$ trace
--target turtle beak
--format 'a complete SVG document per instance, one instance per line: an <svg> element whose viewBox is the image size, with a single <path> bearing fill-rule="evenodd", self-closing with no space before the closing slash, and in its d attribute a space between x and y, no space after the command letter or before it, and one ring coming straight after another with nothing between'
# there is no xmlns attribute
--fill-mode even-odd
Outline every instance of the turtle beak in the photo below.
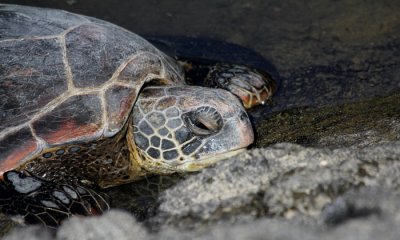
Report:
<svg viewBox="0 0 400 240"><path fill-rule="evenodd" d="M237 155L245 151L245 147L240 149L234 150L227 152L223 154L219 154L212 157L206 157L192 161L187 162L177 166L177 172L192 172L199 171L205 168L215 164L221 161Z"/></svg>

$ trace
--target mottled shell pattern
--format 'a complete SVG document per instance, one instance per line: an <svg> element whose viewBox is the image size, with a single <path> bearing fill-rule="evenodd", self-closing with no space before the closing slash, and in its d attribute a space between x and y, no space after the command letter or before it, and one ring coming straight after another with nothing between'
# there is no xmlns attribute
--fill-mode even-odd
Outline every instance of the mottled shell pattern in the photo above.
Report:
<svg viewBox="0 0 400 240"><path fill-rule="evenodd" d="M39 153L44 149L67 144L93 141L114 136L122 129L129 116L140 90L146 82L156 79L157 84L175 85L184 83L182 70L175 62L139 36L115 25L96 19L57 10L43 9L0 4L0 66L0 174L18 166Z"/></svg>

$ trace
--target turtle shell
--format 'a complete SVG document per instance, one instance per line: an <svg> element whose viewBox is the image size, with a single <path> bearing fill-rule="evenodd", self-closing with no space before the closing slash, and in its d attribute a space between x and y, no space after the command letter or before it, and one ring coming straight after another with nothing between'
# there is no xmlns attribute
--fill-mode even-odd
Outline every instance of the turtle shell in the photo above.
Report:
<svg viewBox="0 0 400 240"><path fill-rule="evenodd" d="M57 10L0 4L0 155L0 176L6 171L14 168L35 156L47 148L74 143L92 142L102 138L112 137L122 129L144 83L157 79L158 84L177 84L183 81L182 72L176 63L145 40L137 35L113 24L92 18Z"/></svg>

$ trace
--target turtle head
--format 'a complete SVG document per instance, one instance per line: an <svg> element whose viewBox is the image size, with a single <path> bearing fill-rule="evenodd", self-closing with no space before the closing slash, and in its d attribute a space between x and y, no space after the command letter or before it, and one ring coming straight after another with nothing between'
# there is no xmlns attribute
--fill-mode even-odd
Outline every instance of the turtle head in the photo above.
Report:
<svg viewBox="0 0 400 240"><path fill-rule="evenodd" d="M164 173L194 171L199 170L220 160L236 154L244 149L253 142L254 138L253 130L248 116L238 98L226 90L214 89L192 86L183 86L167 87L147 87L141 93L135 105L132 115L132 121L128 131L128 141L134 154L134 159L139 167L150 173Z"/></svg>

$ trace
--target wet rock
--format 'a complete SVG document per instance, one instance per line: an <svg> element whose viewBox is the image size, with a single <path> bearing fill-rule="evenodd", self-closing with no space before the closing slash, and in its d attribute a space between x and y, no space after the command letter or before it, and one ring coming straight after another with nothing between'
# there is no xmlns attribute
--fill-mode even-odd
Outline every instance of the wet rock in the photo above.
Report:
<svg viewBox="0 0 400 240"><path fill-rule="evenodd" d="M365 101L349 103L333 106L329 106L317 108L296 108L265 116L265 118L256 123L256 132L258 137L256 147L264 147L279 142L286 141L300 144L305 146L337 148L346 147L355 147L359 148L379 144L388 143L400 140L400 94L396 93L391 95L383 97L378 97Z"/></svg>

